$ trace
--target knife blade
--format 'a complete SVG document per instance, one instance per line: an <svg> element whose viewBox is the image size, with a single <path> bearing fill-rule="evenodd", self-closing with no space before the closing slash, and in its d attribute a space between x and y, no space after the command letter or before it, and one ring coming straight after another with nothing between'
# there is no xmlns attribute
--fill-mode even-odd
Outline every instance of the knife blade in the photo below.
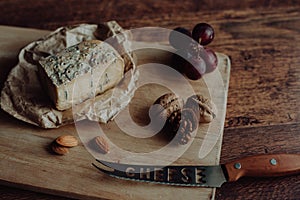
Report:
<svg viewBox="0 0 300 200"><path fill-rule="evenodd" d="M129 180L155 183L172 185L185 186L212 187L220 187L225 182L237 181L239 178L247 176L254 177L270 177L292 175L300 173L300 154L270 154L268 155L258 155L246 157L224 164L212 166L203 166L191 165L181 166L173 165L167 166L135 165L115 163L96 159L97 164L93 163L94 166L101 171L113 177ZM99 163L102 166L98 166Z"/></svg>

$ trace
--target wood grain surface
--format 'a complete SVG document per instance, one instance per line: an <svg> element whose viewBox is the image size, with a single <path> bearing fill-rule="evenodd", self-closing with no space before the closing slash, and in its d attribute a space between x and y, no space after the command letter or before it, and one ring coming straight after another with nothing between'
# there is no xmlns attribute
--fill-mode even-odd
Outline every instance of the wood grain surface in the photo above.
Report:
<svg viewBox="0 0 300 200"><path fill-rule="evenodd" d="M52 30L63 25L87 22L94 23L115 19L125 28L132 28L148 26L156 26L168 28L174 28L178 26L184 26L191 29L197 22L206 21L213 25L216 31L216 37L210 47L216 51L224 53L231 57L232 65L226 117L221 158L222 163L248 155L272 153L300 153L300 115L299 111L300 103L300 56L300 6L297 0L282 1L278 0L268 1L253 0L237 1L206 0L194 1L128 1L124 2L114 1L89 1L89 3L76 1L57 1L7 0L0 2L0 24L46 29ZM235 183L227 183L217 190L216 199L300 199L300 175L289 177L265 179L243 178ZM2 199L61 199L61 198L4 187L1 187Z"/></svg>

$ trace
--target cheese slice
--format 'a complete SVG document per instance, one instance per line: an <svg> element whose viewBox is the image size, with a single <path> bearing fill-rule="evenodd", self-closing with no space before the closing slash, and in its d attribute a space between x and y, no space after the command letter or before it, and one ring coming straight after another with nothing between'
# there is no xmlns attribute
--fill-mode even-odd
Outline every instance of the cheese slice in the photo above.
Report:
<svg viewBox="0 0 300 200"><path fill-rule="evenodd" d="M52 55L40 61L39 72L42 84L55 106L59 110L65 110L71 108L72 105L81 103L86 100L102 93L118 84L122 78L124 73L124 61L122 58L114 48L108 44L99 40L89 40L70 47L55 55Z"/></svg>

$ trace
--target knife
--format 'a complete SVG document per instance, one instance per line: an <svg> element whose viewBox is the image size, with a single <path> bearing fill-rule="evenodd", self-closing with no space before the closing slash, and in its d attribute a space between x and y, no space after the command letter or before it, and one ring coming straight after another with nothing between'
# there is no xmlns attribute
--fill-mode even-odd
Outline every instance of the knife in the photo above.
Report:
<svg viewBox="0 0 300 200"><path fill-rule="evenodd" d="M267 155L258 155L246 157L224 164L213 166L204 166L190 165L182 166L172 165L168 166L134 165L115 163L96 159L97 164L93 163L94 166L101 171L113 177L130 180L163 184L183 186L215 187L220 187L225 182L237 181L239 178L248 176L251 177L270 177L292 175L300 173L300 154L271 154ZM102 166L98 166L99 163Z"/></svg>

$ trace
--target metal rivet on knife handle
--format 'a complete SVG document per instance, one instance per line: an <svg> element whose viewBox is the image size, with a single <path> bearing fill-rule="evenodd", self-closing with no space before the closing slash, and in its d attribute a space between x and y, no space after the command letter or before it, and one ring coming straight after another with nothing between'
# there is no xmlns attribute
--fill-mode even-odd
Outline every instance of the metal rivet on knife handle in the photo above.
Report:
<svg viewBox="0 0 300 200"><path fill-rule="evenodd" d="M239 163L235 163L234 166L235 169L241 169L241 164Z"/></svg>
<svg viewBox="0 0 300 200"><path fill-rule="evenodd" d="M277 164L277 160L273 158L270 160L271 165L276 165Z"/></svg>
<svg viewBox="0 0 300 200"><path fill-rule="evenodd" d="M257 155L241 158L235 161L225 164L225 167L227 171L228 177L228 181L235 181L242 177L246 176L255 177L271 177L288 175L299 174L300 172L300 154L263 154L261 155ZM242 167L238 170L236 163L240 163Z"/></svg>

